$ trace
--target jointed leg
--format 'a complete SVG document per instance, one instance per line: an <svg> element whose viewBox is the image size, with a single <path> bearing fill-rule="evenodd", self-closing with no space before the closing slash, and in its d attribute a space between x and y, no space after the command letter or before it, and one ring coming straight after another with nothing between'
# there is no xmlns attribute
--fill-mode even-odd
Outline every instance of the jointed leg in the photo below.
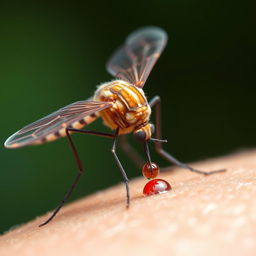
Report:
<svg viewBox="0 0 256 256"><path fill-rule="evenodd" d="M162 144L161 142L154 142L156 151L164 158L171 163L183 168L185 168L193 172L194 172L206 175L212 174L225 171L225 169L218 170L209 172L207 172L195 169L188 165L184 163L183 163L176 159L171 155L163 149ZM159 96L155 96L149 103L150 106L156 108L156 137L157 139L161 139L161 105L160 107L161 101Z"/></svg>
<svg viewBox="0 0 256 256"><path fill-rule="evenodd" d="M112 148L112 152L117 163L123 177L126 188L126 205L128 209L130 202L129 183L128 185L129 180L128 179L125 171L116 153L116 146L119 130L119 128L117 128L113 139L114 139Z"/></svg>
<svg viewBox="0 0 256 256"><path fill-rule="evenodd" d="M79 170L79 171L75 179L67 193L64 197L64 199L60 202L59 206L55 209L51 216L43 223L39 225L39 227L43 226L47 224L52 220L62 207L71 195L74 189L78 183L84 170L83 166L77 151L73 142L70 135L70 132L74 133L74 132L78 133L82 133L95 135L100 136L111 138L115 137L114 136L113 134L102 133L100 132L88 131L70 128L67 128L66 131L67 138L73 154L75 158L76 163Z"/></svg>
<svg viewBox="0 0 256 256"><path fill-rule="evenodd" d="M144 160L136 151L129 143L127 139L127 135L123 135L119 137L120 139L120 146L125 153L129 156L138 168L141 168L143 165L145 161Z"/></svg>

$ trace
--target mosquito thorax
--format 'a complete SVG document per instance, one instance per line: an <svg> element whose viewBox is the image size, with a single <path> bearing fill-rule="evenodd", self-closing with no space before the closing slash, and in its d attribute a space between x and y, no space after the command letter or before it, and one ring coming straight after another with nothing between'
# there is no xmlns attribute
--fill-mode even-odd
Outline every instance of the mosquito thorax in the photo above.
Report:
<svg viewBox="0 0 256 256"><path fill-rule="evenodd" d="M151 109L146 98L144 93L142 89L137 87L133 85L128 82L120 80L116 80L111 82L105 83L99 86L95 93L94 99L100 101L113 103L112 107L111 107L100 112L99 113L103 120L104 124L112 129L120 128L120 134L125 134L134 131L137 127L141 127L148 123L151 112Z"/></svg>

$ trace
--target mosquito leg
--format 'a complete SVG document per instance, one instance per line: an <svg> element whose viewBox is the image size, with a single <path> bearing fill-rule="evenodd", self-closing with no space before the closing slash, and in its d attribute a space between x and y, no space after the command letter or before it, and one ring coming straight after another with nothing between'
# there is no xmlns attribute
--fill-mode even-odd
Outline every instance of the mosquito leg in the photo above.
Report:
<svg viewBox="0 0 256 256"><path fill-rule="evenodd" d="M129 185L128 183L129 181L125 171L116 153L116 145L119 132L119 128L117 128L115 134L113 138L112 152L117 163L123 177L126 188L126 207L128 208L130 204L130 200Z"/></svg>
<svg viewBox="0 0 256 256"><path fill-rule="evenodd" d="M185 168L193 172L195 172L201 174L208 175L216 173L225 171L225 169L218 170L207 172L195 169L190 166L186 164L181 162L175 158L173 156L163 149L162 144L161 142L157 142L156 140L155 144L155 148L158 154L164 158L171 163L183 168ZM156 137L157 139L161 139L161 100L159 96L155 96L149 103L150 107L155 107L156 109Z"/></svg>
<svg viewBox="0 0 256 256"><path fill-rule="evenodd" d="M144 160L136 151L131 145L128 141L126 135L123 135L119 137L120 139L120 146L125 153L129 156L136 166L140 169L143 165L145 161Z"/></svg>
<svg viewBox="0 0 256 256"><path fill-rule="evenodd" d="M72 133L78 133L89 134L98 136L108 138L113 138L114 136L114 134L107 133L95 131L86 130L82 130L73 128L67 128L68 131Z"/></svg>
<svg viewBox="0 0 256 256"><path fill-rule="evenodd" d="M75 133L73 132L89 134L106 137L111 138L115 137L114 136L113 134L110 134L92 131L88 131L70 128L67 128L66 130L66 134L71 150L73 154L79 171L74 181L68 191L59 205L54 211L50 217L43 223L39 225L39 227L43 226L49 223L56 215L68 199L71 195L81 177L82 173L83 175L84 170L83 166L77 151L73 142L70 135L70 132Z"/></svg>

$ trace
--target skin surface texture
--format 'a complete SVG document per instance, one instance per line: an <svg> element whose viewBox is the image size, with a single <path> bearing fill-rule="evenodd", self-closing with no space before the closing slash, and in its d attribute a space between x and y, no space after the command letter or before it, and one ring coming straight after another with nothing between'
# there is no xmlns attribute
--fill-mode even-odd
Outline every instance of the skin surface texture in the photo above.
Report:
<svg viewBox="0 0 256 256"><path fill-rule="evenodd" d="M144 178L138 178L130 182L131 196L131 209L125 209L125 190L123 184L121 184L66 205L53 221L38 229L38 225L45 221L50 213L8 232L0 237L0 255L11 256L17 255L21 256L34 255L40 256L55 255L87 255L183 255L196 256L205 255L209 256L214 255L256 255L256 149L192 164L196 168L207 171L226 168L227 172L206 176L196 174L183 169L174 167L163 169L158 178L167 180L172 185L172 190L164 194L146 197L142 195L143 187L148 181Z"/></svg>

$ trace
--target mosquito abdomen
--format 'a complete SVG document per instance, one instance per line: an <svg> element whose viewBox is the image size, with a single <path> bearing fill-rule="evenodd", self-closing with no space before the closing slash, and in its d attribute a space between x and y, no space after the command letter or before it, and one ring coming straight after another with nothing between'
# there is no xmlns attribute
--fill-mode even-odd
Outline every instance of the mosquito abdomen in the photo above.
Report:
<svg viewBox="0 0 256 256"><path fill-rule="evenodd" d="M43 138L34 142L33 144L40 144L53 141L66 136L66 130L65 123L63 123L63 125L64 127L53 133L49 134ZM81 129L96 120L99 117L95 114L93 114L88 116L87 116L77 121L68 126L70 128Z"/></svg>

